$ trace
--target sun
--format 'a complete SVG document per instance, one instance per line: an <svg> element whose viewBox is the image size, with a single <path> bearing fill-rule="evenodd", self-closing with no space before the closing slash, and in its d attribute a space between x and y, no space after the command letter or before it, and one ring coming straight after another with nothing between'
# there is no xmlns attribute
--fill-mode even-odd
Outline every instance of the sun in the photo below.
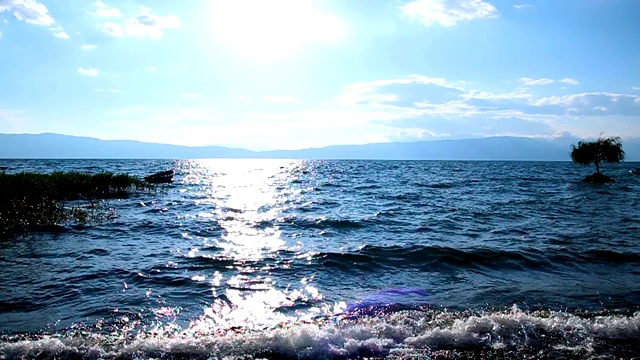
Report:
<svg viewBox="0 0 640 360"><path fill-rule="evenodd" d="M220 0L212 2L211 25L216 38L238 54L258 59L271 59L286 56L299 49L309 42L335 42L344 36L345 27L342 21L333 15L319 10L313 7L311 2L307 0Z"/></svg>

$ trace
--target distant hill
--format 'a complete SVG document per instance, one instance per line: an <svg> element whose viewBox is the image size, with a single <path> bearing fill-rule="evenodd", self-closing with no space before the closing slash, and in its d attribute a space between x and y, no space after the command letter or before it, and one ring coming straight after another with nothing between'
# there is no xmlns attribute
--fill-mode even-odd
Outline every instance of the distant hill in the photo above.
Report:
<svg viewBox="0 0 640 360"><path fill-rule="evenodd" d="M249 150L214 146L202 147L192 147L124 140L102 140L94 138L45 133L46 134L0 134L0 158L135 158L158 159L189 158L245 158L254 157L255 153Z"/></svg>
<svg viewBox="0 0 640 360"><path fill-rule="evenodd" d="M202 158L281 158L304 159L384 159L465 160L518 160L569 161L570 144L576 143L579 139L569 137L549 140L520 137L493 137L473 139L384 143L360 145L343 145L297 150L282 150L258 152L242 149L213 146L192 147L124 140L106 140L46 133L48 134L0 134L0 158L134 158L157 159ZM623 147L627 154L627 161L640 160L640 140L624 140Z"/></svg>
<svg viewBox="0 0 640 360"><path fill-rule="evenodd" d="M457 140L381 143L377 144L355 145L331 146L322 148L291 151L272 151L263 153L271 157L291 158L384 159L411 159L450 160L568 160L569 148L554 143L527 138L507 137L493 137L488 138Z"/></svg>

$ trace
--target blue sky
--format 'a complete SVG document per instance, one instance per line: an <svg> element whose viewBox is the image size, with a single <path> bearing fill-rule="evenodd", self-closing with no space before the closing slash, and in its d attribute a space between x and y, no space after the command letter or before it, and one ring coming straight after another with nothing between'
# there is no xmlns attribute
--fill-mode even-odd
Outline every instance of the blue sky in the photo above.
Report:
<svg viewBox="0 0 640 360"><path fill-rule="evenodd" d="M460 0L272 0L104 1L0 0L0 133L35 133L50 132L107 139L126 139L186 145L220 145L255 149L295 149L340 144L468 138L501 135L538 137L618 135L624 138L640 137L640 9L639 0L540 0L536 1Z"/></svg>

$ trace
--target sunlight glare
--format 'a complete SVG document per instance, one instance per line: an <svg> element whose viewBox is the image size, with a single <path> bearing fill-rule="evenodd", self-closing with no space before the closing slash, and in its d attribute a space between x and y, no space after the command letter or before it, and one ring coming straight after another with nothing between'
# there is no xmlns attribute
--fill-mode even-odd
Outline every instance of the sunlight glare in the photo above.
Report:
<svg viewBox="0 0 640 360"><path fill-rule="evenodd" d="M304 0L276 0L272 1L250 0L221 0L213 2L211 20L215 37L227 45L236 52L244 56L262 59L269 59L287 55L310 41L331 42L338 40L344 35L345 30L343 22L333 15L319 10L313 7L310 1Z"/></svg>

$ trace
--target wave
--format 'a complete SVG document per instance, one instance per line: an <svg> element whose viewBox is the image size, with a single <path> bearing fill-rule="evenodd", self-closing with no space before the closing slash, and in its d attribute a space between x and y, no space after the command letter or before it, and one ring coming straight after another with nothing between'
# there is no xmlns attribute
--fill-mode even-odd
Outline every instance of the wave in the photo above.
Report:
<svg viewBox="0 0 640 360"><path fill-rule="evenodd" d="M373 272L381 269L398 270L417 269L432 271L448 271L454 269L494 270L499 271L505 270L528 271L532 270L553 271L561 268L578 267L588 264L605 264L618 265L631 264L640 262L640 254L630 252L624 253L611 250L589 250L578 252L568 252L563 249L545 249L505 250L489 248L475 248L463 249L439 246L414 245L410 246L378 246L366 245L356 250L341 252L315 252L312 256L316 261L307 264L312 267L320 265L326 270L334 269L349 272L355 270ZM189 258L187 267L180 267L181 271L188 270L198 270L202 267L209 269L223 270L236 264L237 260L218 252L219 248L215 247L206 255ZM258 261L260 266L271 264L283 259L295 258L299 252L282 249ZM347 221L338 225L345 229L360 226ZM328 223L309 224L310 227L328 228ZM336 227L336 223L330 222L332 227Z"/></svg>
<svg viewBox="0 0 640 360"><path fill-rule="evenodd" d="M421 246L417 245L405 247L397 246L386 247L366 245L357 251L348 253L322 253L317 255L323 259L323 265L342 268L347 265L375 269L373 266L382 267L403 268L407 267L416 268L427 266L432 269L447 267L463 268L504 269L526 270L535 269L547 269L575 264L592 263L610 263L615 264L640 262L640 254L632 253L622 253L610 250L590 250L581 252L569 253L563 250L546 250L530 249L521 251L484 248L462 249L437 246Z"/></svg>
<svg viewBox="0 0 640 360"><path fill-rule="evenodd" d="M269 221L262 221L256 224L256 227L270 227L275 225L282 226L289 226L295 229L318 229L323 230L332 229L339 230L360 229L368 226L365 220L360 220L338 219L320 217L314 218L309 217L307 218L300 218L295 216L279 219L277 223Z"/></svg>
<svg viewBox="0 0 640 360"><path fill-rule="evenodd" d="M589 250L582 253L578 253L576 256L580 259L585 260L589 262L608 263L636 263L640 262L640 254L628 252L629 253L621 253L616 251L608 250L601 250L596 249L592 250Z"/></svg>
<svg viewBox="0 0 640 360"><path fill-rule="evenodd" d="M119 329L109 329L111 333L77 327L61 333L9 335L0 339L0 359L11 359L199 359L222 358L246 359L353 359L366 357L463 359L533 357L540 359L566 358L579 359L606 356L628 358L640 351L637 339L640 335L640 311L634 314L550 312L546 311L526 312L514 307L507 310L490 312L452 311L435 309L383 311L375 315L350 318L335 316L295 321L264 328L250 324L226 329L217 328L202 320L192 322L188 329L182 330L168 324L157 325L133 334L124 322Z"/></svg>

